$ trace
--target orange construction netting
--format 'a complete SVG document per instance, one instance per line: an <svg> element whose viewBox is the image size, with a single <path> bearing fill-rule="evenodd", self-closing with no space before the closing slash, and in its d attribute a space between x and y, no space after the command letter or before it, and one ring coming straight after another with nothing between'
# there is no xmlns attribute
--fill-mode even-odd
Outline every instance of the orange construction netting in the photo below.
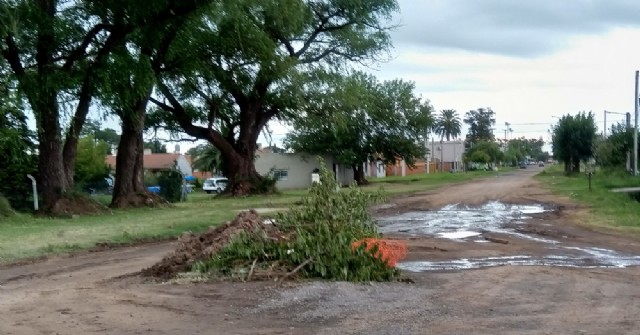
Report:
<svg viewBox="0 0 640 335"><path fill-rule="evenodd" d="M365 246L365 250L370 251L376 245L378 249L374 256L378 257L383 260L386 261L389 266L395 267L399 261L405 258L407 254L407 247L405 241L372 238L366 238L352 243L352 249L359 248L364 242Z"/></svg>

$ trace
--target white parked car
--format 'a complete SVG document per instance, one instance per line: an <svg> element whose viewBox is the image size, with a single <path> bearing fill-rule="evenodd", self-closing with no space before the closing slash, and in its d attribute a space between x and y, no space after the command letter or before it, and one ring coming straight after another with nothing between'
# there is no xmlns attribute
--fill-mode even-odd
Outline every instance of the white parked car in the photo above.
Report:
<svg viewBox="0 0 640 335"><path fill-rule="evenodd" d="M212 178L209 178L205 180L202 187L205 192L209 194L214 192L216 193L220 193L225 190L226 187L228 183L228 179L224 177L216 177Z"/></svg>

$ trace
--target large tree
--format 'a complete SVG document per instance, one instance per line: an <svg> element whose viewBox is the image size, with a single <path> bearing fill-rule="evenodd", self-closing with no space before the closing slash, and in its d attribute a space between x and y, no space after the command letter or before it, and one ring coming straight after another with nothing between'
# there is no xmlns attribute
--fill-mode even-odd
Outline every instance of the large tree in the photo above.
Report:
<svg viewBox="0 0 640 335"><path fill-rule="evenodd" d="M159 108L170 116L158 118L178 126L190 136L207 140L221 151L224 163L223 173L231 179L227 192L238 195L254 192L256 183L263 178L255 170L254 162L258 136L269 121L276 119L284 120L294 118L301 113L297 107L301 91L310 83L298 81L301 76L320 69L342 69L350 62L365 63L374 60L390 46L387 22L398 7L396 0L373 0L353 1L331 0L238 0L223 2L191 30L179 35L172 47L191 52L171 54L157 70L160 83L158 87L162 97L153 100ZM194 65L189 73L166 71L167 66L175 63Z"/></svg>
<svg viewBox="0 0 640 335"><path fill-rule="evenodd" d="M460 118L455 110L450 109L446 109L441 111L437 117L433 128L435 133L441 137L441 141L445 137L449 142L453 138L457 138L461 133L461 125Z"/></svg>
<svg viewBox="0 0 640 335"><path fill-rule="evenodd" d="M424 145L425 129L432 127L432 107L415 96L413 83L400 80L387 81L380 83L372 76L357 73L348 77L339 77L327 84L326 91L315 96L306 103L305 116L294 121L294 129L287 137L285 141L288 147L296 151L322 155L328 154L334 157L339 163L353 168L355 180L360 184L367 183L361 165L369 159L380 159L386 163L393 163L402 158L411 166L416 159L424 157L426 149Z"/></svg>
<svg viewBox="0 0 640 335"><path fill-rule="evenodd" d="M209 0L197 0L185 1L173 0L165 5L172 8L173 15L153 24L142 26L130 35L129 43L114 50L109 59L109 63L113 70L109 72L101 87L101 100L119 117L122 127L122 133L117 149L115 182L111 207L117 208L143 206L152 202L148 201L150 196L144 185L143 151L146 146L143 140L143 133L147 124L146 119L149 100L156 84L156 70L160 69L169 51L169 47L177 34L200 17L212 5L217 2ZM153 152L166 152L166 147L155 140L151 146ZM182 68L176 64L164 64L164 68ZM174 52L183 53L185 49L176 49Z"/></svg>
<svg viewBox="0 0 640 335"><path fill-rule="evenodd" d="M564 163L565 169L565 173L580 173L580 161L586 161L594 156L594 146L596 138L597 129L595 122L593 113L588 113L582 112L575 115L564 115L553 128L553 152L555 159Z"/></svg>
<svg viewBox="0 0 640 335"><path fill-rule="evenodd" d="M490 108L477 108L479 109L467 112L463 121L470 127L466 137L467 145L472 146L480 141L487 141L491 142L495 140L493 129L496 121L494 111Z"/></svg>
<svg viewBox="0 0 640 335"><path fill-rule="evenodd" d="M197 0L171 0L149 2L123 1L108 1L17 0L0 2L0 53L5 62L0 65L11 69L11 76L17 83L35 117L38 138L39 170L45 210L50 208L73 186L74 170L78 139L97 89L99 79L108 69L106 65L109 56L113 50L124 45L128 36L138 28L150 25L162 26L165 21L190 11L203 1ZM68 113L69 127L63 127L63 115Z"/></svg>

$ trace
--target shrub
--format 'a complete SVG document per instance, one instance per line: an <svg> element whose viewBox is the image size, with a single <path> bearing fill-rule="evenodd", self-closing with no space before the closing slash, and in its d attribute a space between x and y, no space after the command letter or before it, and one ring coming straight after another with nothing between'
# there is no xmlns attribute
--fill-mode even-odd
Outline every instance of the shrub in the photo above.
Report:
<svg viewBox="0 0 640 335"><path fill-rule="evenodd" d="M272 268L276 265L289 271L301 265L299 274L306 277L313 277L336 280L359 281L381 281L390 280L397 274L397 270L375 255L378 247L369 248L364 244L352 248L352 243L368 238L379 237L373 220L368 212L368 208L372 203L384 199L381 192L374 194L364 192L353 185L349 188L337 191L337 185L332 175L321 161L321 183L313 185L299 207L291 209L276 216L275 221L284 238L275 240L260 232L244 232L209 260L194 264L194 271L232 276L244 273L256 262L257 269Z"/></svg>
<svg viewBox="0 0 640 335"><path fill-rule="evenodd" d="M169 171L164 171L159 174L157 180L160 191L159 195L166 199L167 201L172 202L179 202L182 197L182 182L183 178L181 173L175 170L171 170Z"/></svg>
<svg viewBox="0 0 640 335"><path fill-rule="evenodd" d="M7 199L1 193L0 196L0 219L3 218L13 216L15 213L12 208L11 205Z"/></svg>

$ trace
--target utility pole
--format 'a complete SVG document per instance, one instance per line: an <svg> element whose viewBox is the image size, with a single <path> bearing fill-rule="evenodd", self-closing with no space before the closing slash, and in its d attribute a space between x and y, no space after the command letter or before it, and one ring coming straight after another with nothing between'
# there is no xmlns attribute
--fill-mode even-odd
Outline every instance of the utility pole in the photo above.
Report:
<svg viewBox="0 0 640 335"><path fill-rule="evenodd" d="M607 122L606 115L607 117L607 112L608 111L604 110L604 133L603 131L604 136L603 136L606 140L607 134L606 135L607 130Z"/></svg>
<svg viewBox="0 0 640 335"><path fill-rule="evenodd" d="M634 128L634 150L633 154L634 158L634 171L633 169L634 176L638 174L638 116L639 100L638 102L639 97L638 93L639 87L639 81L640 71L635 71L635 80L634 103L634 111L635 115Z"/></svg>
<svg viewBox="0 0 640 335"><path fill-rule="evenodd" d="M429 158L430 155L433 155L433 152L429 152L430 153L426 153L425 158L426 174L429 174L430 165ZM424 151L427 152L428 152L428 146L429 130L427 128L425 131L424 145L426 150Z"/></svg>

